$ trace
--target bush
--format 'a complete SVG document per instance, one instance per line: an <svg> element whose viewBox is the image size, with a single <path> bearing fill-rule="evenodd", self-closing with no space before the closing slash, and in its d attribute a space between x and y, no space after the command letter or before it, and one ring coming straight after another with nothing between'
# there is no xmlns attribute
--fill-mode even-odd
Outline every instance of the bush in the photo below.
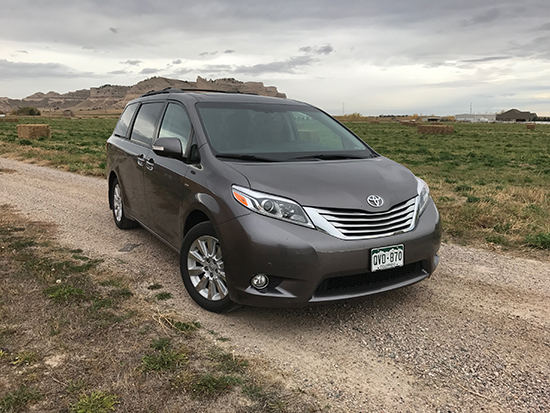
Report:
<svg viewBox="0 0 550 413"><path fill-rule="evenodd" d="M542 232L535 235L527 235L525 238L526 243L529 245L533 247L544 249L550 249L550 233L542 233Z"/></svg>
<svg viewBox="0 0 550 413"><path fill-rule="evenodd" d="M17 109L16 109L11 112L12 115L25 116L40 116L41 112L36 108L32 107L21 107Z"/></svg>

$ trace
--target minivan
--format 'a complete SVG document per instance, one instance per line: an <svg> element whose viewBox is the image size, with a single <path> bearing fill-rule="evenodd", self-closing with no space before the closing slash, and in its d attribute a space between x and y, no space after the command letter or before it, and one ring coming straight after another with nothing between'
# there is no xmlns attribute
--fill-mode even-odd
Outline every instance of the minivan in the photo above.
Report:
<svg viewBox="0 0 550 413"><path fill-rule="evenodd" d="M173 89L148 92L128 103L107 143L109 204L117 227L123 230L141 225L180 254L180 270L184 285L192 299L207 311L226 312L240 305L271 307L296 307L363 297L413 284L431 275L438 265L441 234L440 216L425 182L403 166L381 155L337 120L318 108L295 100L236 93Z"/></svg>

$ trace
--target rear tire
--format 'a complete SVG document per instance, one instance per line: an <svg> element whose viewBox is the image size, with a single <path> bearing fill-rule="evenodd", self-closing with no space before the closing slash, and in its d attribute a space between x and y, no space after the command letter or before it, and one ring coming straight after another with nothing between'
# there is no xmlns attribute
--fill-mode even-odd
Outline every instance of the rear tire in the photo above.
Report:
<svg viewBox="0 0 550 413"><path fill-rule="evenodd" d="M116 177L112 183L110 194L114 221L118 228L123 229L129 229L134 228L138 226L137 222L126 217L124 212L124 208L122 196L122 192L121 185Z"/></svg>
<svg viewBox="0 0 550 413"><path fill-rule="evenodd" d="M193 227L184 238L180 255L180 270L184 284L189 294L194 301L206 310L219 313L230 311L236 307L235 303L231 301L227 286L221 247L213 226L210 222L203 222Z"/></svg>

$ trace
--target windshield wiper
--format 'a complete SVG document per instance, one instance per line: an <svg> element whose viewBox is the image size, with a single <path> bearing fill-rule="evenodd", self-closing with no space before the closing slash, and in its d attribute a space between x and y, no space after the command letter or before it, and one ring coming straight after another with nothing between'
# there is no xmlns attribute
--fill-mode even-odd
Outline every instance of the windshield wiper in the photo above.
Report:
<svg viewBox="0 0 550 413"><path fill-rule="evenodd" d="M255 155L247 154L217 154L216 157L219 158L231 159L244 160L250 161L269 162L279 162L279 160L270 158L260 157Z"/></svg>
<svg viewBox="0 0 550 413"><path fill-rule="evenodd" d="M344 154L312 154L314 155L309 155L291 158L296 160L307 159L330 160L354 159L362 159L366 158L363 156Z"/></svg>

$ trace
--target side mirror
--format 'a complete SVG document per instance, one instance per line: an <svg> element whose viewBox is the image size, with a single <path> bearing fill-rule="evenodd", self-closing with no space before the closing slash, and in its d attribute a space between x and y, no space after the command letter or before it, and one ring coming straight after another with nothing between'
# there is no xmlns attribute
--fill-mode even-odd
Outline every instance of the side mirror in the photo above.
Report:
<svg viewBox="0 0 550 413"><path fill-rule="evenodd" d="M154 142L153 149L154 153L160 156L174 158L182 160L184 159L181 141L176 138L159 138Z"/></svg>

